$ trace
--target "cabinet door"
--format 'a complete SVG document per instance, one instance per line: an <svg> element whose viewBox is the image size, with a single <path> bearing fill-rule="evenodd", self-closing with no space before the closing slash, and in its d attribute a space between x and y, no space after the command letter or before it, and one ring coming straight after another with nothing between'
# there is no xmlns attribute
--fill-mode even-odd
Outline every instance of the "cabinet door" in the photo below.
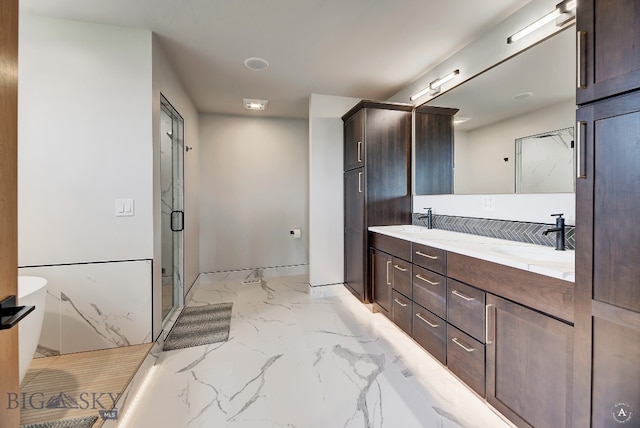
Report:
<svg viewBox="0 0 640 428"><path fill-rule="evenodd" d="M577 103L581 104L630 91L640 87L640 17L640 2L636 0L579 0L578 4L577 17L578 45L578 78Z"/></svg>
<svg viewBox="0 0 640 428"><path fill-rule="evenodd" d="M391 309L392 283L392 256L378 250L372 249L371 252L372 278L373 300L390 315Z"/></svg>
<svg viewBox="0 0 640 428"><path fill-rule="evenodd" d="M346 121L344 125L344 170L347 171L356 168L365 166L364 127L364 109L357 112Z"/></svg>
<svg viewBox="0 0 640 428"><path fill-rule="evenodd" d="M599 318L594 316L593 323L593 386L592 427L603 427L638 426L640 406L640 331L639 326L623 325Z"/></svg>
<svg viewBox="0 0 640 428"><path fill-rule="evenodd" d="M569 325L519 305L487 293L488 321L488 329L486 353L487 401L519 426L544 427L572 427L571 411L572 407L573 328Z"/></svg>
<svg viewBox="0 0 640 428"><path fill-rule="evenodd" d="M639 172L640 158L640 93L636 92L582 108L578 112L579 126L582 130L579 147L585 156L581 166L587 177L579 182L580 201L584 197L583 192L592 192L593 213L585 212L587 207L577 214L593 221L593 299L640 313L640 288L637 283L640 276L640 228L637 223L640 212L640 176ZM577 251L590 250L590 246L579 247Z"/></svg>
<svg viewBox="0 0 640 428"><path fill-rule="evenodd" d="M364 181L363 176L364 172L361 167L360 169L349 171L344 174L344 187L345 208L344 219L345 223L344 242L344 257L345 283L363 300L367 298L365 294L366 269L365 258L366 250L367 246L365 241L366 235L364 224Z"/></svg>
<svg viewBox="0 0 640 428"><path fill-rule="evenodd" d="M411 112L405 111L369 108L366 112L365 135L366 133L367 206L368 226L403 224L411 223L411 167L410 151L411 143Z"/></svg>
<svg viewBox="0 0 640 428"><path fill-rule="evenodd" d="M448 114L423 113L418 110L415 114L415 163L416 167L415 182L415 193L419 195L440 194L453 194L453 155L454 151L453 124L453 115L456 109L442 109Z"/></svg>

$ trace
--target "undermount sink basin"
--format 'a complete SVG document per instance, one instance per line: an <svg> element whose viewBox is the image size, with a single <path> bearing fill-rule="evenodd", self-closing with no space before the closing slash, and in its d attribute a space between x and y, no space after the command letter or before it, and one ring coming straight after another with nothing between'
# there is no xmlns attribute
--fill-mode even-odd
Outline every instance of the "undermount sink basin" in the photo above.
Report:
<svg viewBox="0 0 640 428"><path fill-rule="evenodd" d="M553 248L549 247L544 247L536 248L538 247L512 246L497 246L492 248L492 250L498 253L516 257L520 259L532 261L555 262L572 262L574 257L573 252L561 251L557 251Z"/></svg>

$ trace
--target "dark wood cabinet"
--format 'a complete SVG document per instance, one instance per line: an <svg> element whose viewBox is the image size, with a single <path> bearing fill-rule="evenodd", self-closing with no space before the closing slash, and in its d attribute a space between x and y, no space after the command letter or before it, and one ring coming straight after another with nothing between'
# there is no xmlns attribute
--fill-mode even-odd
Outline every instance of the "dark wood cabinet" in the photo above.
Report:
<svg viewBox="0 0 640 428"><path fill-rule="evenodd" d="M413 319L412 324L414 340L441 363L446 365L446 346L447 342L446 331L446 322L442 319L418 304L414 300L413 309Z"/></svg>
<svg viewBox="0 0 640 428"><path fill-rule="evenodd" d="M356 168L363 167L365 164L364 141L364 112L361 110L356 112L344 122L344 170L347 171Z"/></svg>
<svg viewBox="0 0 640 428"><path fill-rule="evenodd" d="M640 85L640 14L640 3L636 0L580 0L577 4L578 60L578 77L577 104L583 104L637 89Z"/></svg>
<svg viewBox="0 0 640 428"><path fill-rule="evenodd" d="M613 414L616 404L628 404L636 413L640 407L640 383L639 378L640 354L640 229L636 223L640 212L640 92L637 90L581 107L577 113L579 135L579 178L576 182L576 339L574 355L574 425L599 427L620 426Z"/></svg>
<svg viewBox="0 0 640 428"><path fill-rule="evenodd" d="M485 396L485 345L449 324L447 326L447 367L472 389L477 393L483 397Z"/></svg>
<svg viewBox="0 0 640 428"><path fill-rule="evenodd" d="M382 225L411 224L411 189L410 185L411 143L411 105L362 101L343 116L344 128L344 191L345 205L344 257L345 283L358 298L365 302L371 302L373 296L369 274L370 270L369 246L367 229L371 226Z"/></svg>
<svg viewBox="0 0 640 428"><path fill-rule="evenodd" d="M593 194L593 206L591 215L593 219L593 296L596 300L640 312L640 262L640 229L637 218L640 213L640 93L634 93L579 109L578 120L586 125L582 143L586 145L587 153L586 162L592 166L592 170L585 180L591 182Z"/></svg>
<svg viewBox="0 0 640 428"><path fill-rule="evenodd" d="M520 427L573 427L572 421L573 345L573 327L555 319L496 296L487 293L486 303L488 309L486 351L487 401Z"/></svg>
<svg viewBox="0 0 640 428"><path fill-rule="evenodd" d="M446 277L416 265L413 265L413 301L430 311L442 319L446 319L446 287L447 281Z"/></svg>
<svg viewBox="0 0 640 428"><path fill-rule="evenodd" d="M364 168L359 168L345 172L344 177L345 210L344 221L345 226L344 238L345 247L344 258L344 267L345 281L354 292L360 296L364 296L365 292L365 280L366 282L365 270L367 265L365 255L361 250L366 244L366 239L367 233L364 229L365 214L364 209Z"/></svg>
<svg viewBox="0 0 640 428"><path fill-rule="evenodd" d="M412 303L411 299L393 289L392 296L392 321L410 336L412 333Z"/></svg>
<svg viewBox="0 0 640 428"><path fill-rule="evenodd" d="M412 299L412 283L411 279L412 271L412 267L411 263L396 257L393 257L392 263L393 271L393 288L406 296L410 299Z"/></svg>
<svg viewBox="0 0 640 428"><path fill-rule="evenodd" d="M632 325L622 320L606 319L596 316L593 321L593 384L592 427L610 428L624 426L638 426L638 409L640 409L640 325Z"/></svg>
<svg viewBox="0 0 640 428"><path fill-rule="evenodd" d="M454 139L453 118L458 109L424 106L416 107L414 118L415 130L415 190L417 195L444 194L452 194L454 190L453 186L454 148Z"/></svg>
<svg viewBox="0 0 640 428"><path fill-rule="evenodd" d="M373 301L383 309L388 315L391 311L392 283L392 276L391 267L393 259L392 256L384 252L372 248L371 253L371 257L372 277L371 277L373 297Z"/></svg>
<svg viewBox="0 0 640 428"><path fill-rule="evenodd" d="M485 331L485 292L452 279L448 279L447 284L447 322L454 325L479 341L484 343Z"/></svg>

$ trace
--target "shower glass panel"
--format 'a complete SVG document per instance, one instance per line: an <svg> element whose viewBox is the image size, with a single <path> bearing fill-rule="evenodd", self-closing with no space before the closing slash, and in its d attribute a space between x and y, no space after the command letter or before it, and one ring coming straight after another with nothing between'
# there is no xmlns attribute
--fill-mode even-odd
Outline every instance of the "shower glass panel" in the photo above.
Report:
<svg viewBox="0 0 640 428"><path fill-rule="evenodd" d="M160 171L161 181L161 229L162 265L162 317L164 321L172 310L182 304L183 276L183 235L184 223L183 200L183 183L184 149L183 133L184 123L183 119L165 98L161 97Z"/></svg>

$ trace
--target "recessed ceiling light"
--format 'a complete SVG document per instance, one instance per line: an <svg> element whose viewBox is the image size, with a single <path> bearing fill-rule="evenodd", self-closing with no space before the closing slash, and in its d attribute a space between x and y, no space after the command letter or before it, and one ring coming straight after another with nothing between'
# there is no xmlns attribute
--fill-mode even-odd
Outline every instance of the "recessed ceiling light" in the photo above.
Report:
<svg viewBox="0 0 640 428"><path fill-rule="evenodd" d="M515 100L522 100L530 97L534 95L532 92L523 92L517 94L512 97Z"/></svg>
<svg viewBox="0 0 640 428"><path fill-rule="evenodd" d="M469 117L454 117L453 124L456 125L464 123L472 119Z"/></svg>
<svg viewBox="0 0 640 428"><path fill-rule="evenodd" d="M267 106L268 102L268 100L251 99L244 99L243 101L244 107L245 109L252 110L265 110Z"/></svg>
<svg viewBox="0 0 640 428"><path fill-rule="evenodd" d="M264 59L256 57L251 57L246 59L245 58L244 65L249 69L255 71L261 71L267 69L269 66L269 62Z"/></svg>

